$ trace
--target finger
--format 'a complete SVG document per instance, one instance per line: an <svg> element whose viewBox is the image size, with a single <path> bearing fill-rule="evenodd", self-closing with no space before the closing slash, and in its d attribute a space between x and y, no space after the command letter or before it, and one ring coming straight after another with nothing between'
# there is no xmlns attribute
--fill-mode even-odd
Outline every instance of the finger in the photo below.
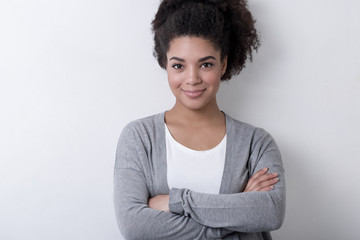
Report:
<svg viewBox="0 0 360 240"><path fill-rule="evenodd" d="M262 188L271 184L273 184L277 182L277 180L275 180L272 182L270 180L274 179L279 175L276 173L268 173L270 174L265 174L260 176L254 180L249 185L246 190L249 191L257 191ZM267 183L267 181L270 181L270 182Z"/></svg>
<svg viewBox="0 0 360 240"><path fill-rule="evenodd" d="M260 170L250 177L247 183L244 191L248 191L253 185L253 182L259 177L264 174L266 174L266 173L268 170L268 168L264 168Z"/></svg>
<svg viewBox="0 0 360 240"><path fill-rule="evenodd" d="M269 191L273 189L274 187L274 185L270 185L272 186L268 186L263 188L257 191Z"/></svg>
<svg viewBox="0 0 360 240"><path fill-rule="evenodd" d="M254 191L261 191L259 190L273 185L277 183L280 180L277 178L273 178L266 181L262 181L264 182L259 183L254 187Z"/></svg>
<svg viewBox="0 0 360 240"><path fill-rule="evenodd" d="M264 168L258 171L253 175L249 178L251 179L255 179L265 174L266 174L269 169L270 168Z"/></svg>
<svg viewBox="0 0 360 240"><path fill-rule="evenodd" d="M248 181L247 185L249 185L249 188L255 180L266 173L269 169L268 168L264 168L260 170L253 175L252 175Z"/></svg>
<svg viewBox="0 0 360 240"><path fill-rule="evenodd" d="M269 173L258 177L254 182L261 183L275 178L279 175L276 173Z"/></svg>
<svg viewBox="0 0 360 240"><path fill-rule="evenodd" d="M249 188L252 189L253 189L260 184L265 181L267 181L274 178L278 176L278 174L276 173L270 173L268 174L264 174L259 176L249 183Z"/></svg>

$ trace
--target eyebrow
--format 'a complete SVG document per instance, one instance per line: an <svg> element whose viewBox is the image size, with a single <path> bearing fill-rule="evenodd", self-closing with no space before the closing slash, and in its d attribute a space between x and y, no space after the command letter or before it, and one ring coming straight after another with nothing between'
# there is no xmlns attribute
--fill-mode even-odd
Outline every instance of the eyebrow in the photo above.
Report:
<svg viewBox="0 0 360 240"><path fill-rule="evenodd" d="M212 56L205 56L207 57L200 58L198 62L203 62L210 59L216 60L216 58ZM181 58L175 57L171 57L169 60L169 61L174 60L176 60L180 62L185 62L185 60Z"/></svg>

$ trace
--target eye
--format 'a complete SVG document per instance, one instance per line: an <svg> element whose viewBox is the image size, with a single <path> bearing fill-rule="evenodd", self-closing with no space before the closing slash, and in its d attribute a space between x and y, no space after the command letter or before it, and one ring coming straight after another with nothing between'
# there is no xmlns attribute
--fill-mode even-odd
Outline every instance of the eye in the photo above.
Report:
<svg viewBox="0 0 360 240"><path fill-rule="evenodd" d="M183 68L183 65L179 64L174 64L171 66L175 69L179 69Z"/></svg>
<svg viewBox="0 0 360 240"><path fill-rule="evenodd" d="M203 63L202 66L204 68L209 68L213 66L213 64L211 63Z"/></svg>

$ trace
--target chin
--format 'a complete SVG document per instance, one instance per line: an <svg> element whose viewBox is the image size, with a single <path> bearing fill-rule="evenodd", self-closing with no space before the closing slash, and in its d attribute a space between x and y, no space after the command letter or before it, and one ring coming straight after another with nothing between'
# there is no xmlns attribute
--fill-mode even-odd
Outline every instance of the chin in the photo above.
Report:
<svg viewBox="0 0 360 240"><path fill-rule="evenodd" d="M185 108L191 110L200 110L205 109L214 104L211 103L216 103L215 96L214 98L207 96L202 96L198 98L191 99L187 97L180 96L178 99L178 102Z"/></svg>
<svg viewBox="0 0 360 240"><path fill-rule="evenodd" d="M204 109L209 105L206 103L196 103L192 102L194 103L182 103L183 106L188 109L193 110L199 110Z"/></svg>

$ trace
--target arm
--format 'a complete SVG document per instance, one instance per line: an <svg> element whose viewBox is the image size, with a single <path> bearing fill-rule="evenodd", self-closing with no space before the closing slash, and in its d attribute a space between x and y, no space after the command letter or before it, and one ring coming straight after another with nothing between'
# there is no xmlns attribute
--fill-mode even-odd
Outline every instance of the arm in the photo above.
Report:
<svg viewBox="0 0 360 240"><path fill-rule="evenodd" d="M251 177L247 183L245 190L242 192L261 191L268 191L272 189L273 189L275 183L278 182L277 173L272 173L266 174L269 168L265 168L260 170L255 174ZM169 207L169 202L170 198L169 195L157 195L157 196L150 198L148 202L149 207L160 211L170 212Z"/></svg>
<svg viewBox="0 0 360 240"><path fill-rule="evenodd" d="M122 169L120 168L115 170L115 195L114 195L116 215L120 230L125 239L211 239L221 238L232 232L230 230L211 228L202 225L188 217L166 212L151 209L147 204L149 194L142 173L134 169Z"/></svg>
<svg viewBox="0 0 360 240"><path fill-rule="evenodd" d="M261 191L245 192L233 194L219 194L221 195L199 193L191 191L187 189L172 189L170 193L170 201L169 208L171 212L190 217L201 224L211 227L221 228L225 228L240 232L256 232L269 231L277 229L281 226L284 218L285 208L285 186L284 171L279 150L270 135L266 134L264 138L257 142L261 146L255 146L250 158L250 172L254 173L265 167L269 167L269 173L278 173L278 177L279 181L275 184L273 189L269 191Z"/></svg>
<svg viewBox="0 0 360 240"><path fill-rule="evenodd" d="M129 129L125 129L121 135L117 151L114 178L114 201L117 220L120 230L125 239L192 239L213 239L222 238L234 231L223 229L206 227L190 218L185 216L181 216L173 213L163 212L149 208L147 204L150 194L146 178L137 158L137 152L142 150L135 144L134 139L136 136Z"/></svg>

